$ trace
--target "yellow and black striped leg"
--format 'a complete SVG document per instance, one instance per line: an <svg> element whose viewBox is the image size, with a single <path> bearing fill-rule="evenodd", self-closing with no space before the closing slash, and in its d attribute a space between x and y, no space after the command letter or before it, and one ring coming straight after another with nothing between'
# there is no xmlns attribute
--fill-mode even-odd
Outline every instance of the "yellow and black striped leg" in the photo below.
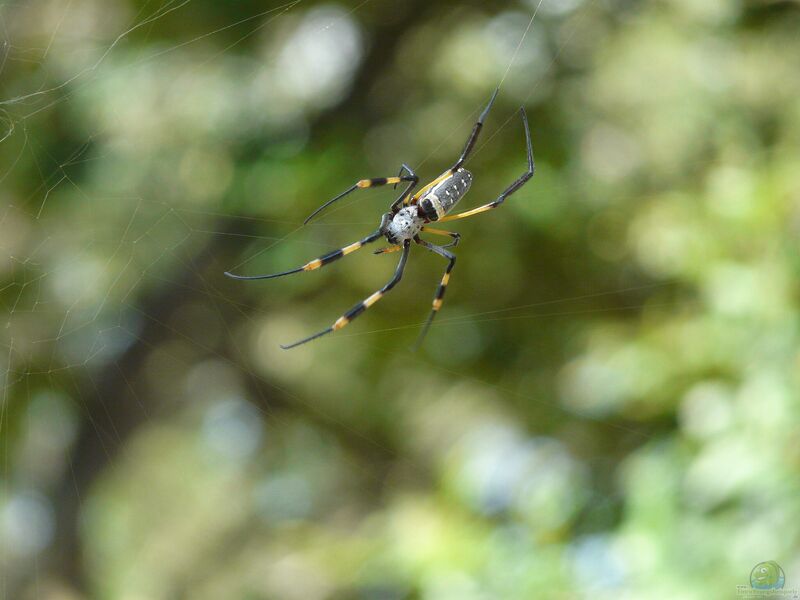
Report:
<svg viewBox="0 0 800 600"><path fill-rule="evenodd" d="M402 163L398 175L399 177L403 176L404 171L408 175L414 178L418 181L418 177L412 168L405 163ZM394 184L393 189L397 189L397 184Z"/></svg>
<svg viewBox="0 0 800 600"><path fill-rule="evenodd" d="M461 219L476 215L496 208L504 202L508 197L519 189L533 176L535 168L533 157L530 132L526 115L524 109L520 109L525 130L526 138L527 150L528 170L505 190L494 201L474 209L459 213L442 217L436 222L443 222Z"/></svg>
<svg viewBox="0 0 800 600"><path fill-rule="evenodd" d="M421 345L429 329L434 318L442 306L444 296L450 277L451 272L456 262L456 256L442 247L427 242L417 237L414 241L427 249L441 256L449 261L439 285L436 290L432 305L432 309L413 347L413 351L416 351Z"/></svg>
<svg viewBox="0 0 800 600"><path fill-rule="evenodd" d="M418 177L411 169L404 164L400 172L401 174L395 177L391 177L364 179L358 181L349 188L332 199L323 204L306 218L303 223L304 225L308 223L317 215L329 206L343 198L354 191L360 189L364 189L386 185L395 185L402 182L409 182L409 185L400 197L395 203L401 202L406 195L415 187L418 182ZM409 173L406 175L401 175L404 170Z"/></svg>
<svg viewBox="0 0 800 600"><path fill-rule="evenodd" d="M372 253L375 255L382 254L391 253L399 251L403 249L403 245L391 245L377 250Z"/></svg>
<svg viewBox="0 0 800 600"><path fill-rule="evenodd" d="M452 237L453 241L440 247L444 248L453 247L457 246L460 241L460 234L455 232L427 227L428 226L423 226L421 229L422 232L438 235Z"/></svg>
<svg viewBox="0 0 800 600"><path fill-rule="evenodd" d="M399 262L395 272L391 280L379 290L354 306L338 319L329 327L313 335L288 345L281 345L281 348L287 350L303 344L344 327L379 300L400 281L406 264L410 248L410 242L406 241L403 246L403 251Z"/></svg>
<svg viewBox="0 0 800 600"><path fill-rule="evenodd" d="M404 205L409 205L424 195L426 191L434 187L442 181L452 176L457 170L461 168L470 155L473 149L481 131L485 120L499 92L499 88L497 88L477 120L461 154L455 164L412 196L410 195L406 196L404 200Z"/></svg>
<svg viewBox="0 0 800 600"><path fill-rule="evenodd" d="M228 277L240 280L255 280L275 278L303 271L310 271L315 270L345 256L382 237L381 231L388 217L384 216L384 222L379 229L362 239L339 249L335 250L313 260L299 267L282 272L272 274L251 276L244 276L238 275L228 272L223 273Z"/></svg>
<svg viewBox="0 0 800 600"><path fill-rule="evenodd" d="M411 196L411 191L415 188L418 183L419 179L416 174L407 164L403 163L401 167L399 175L402 176L403 171L406 171L411 179L409 184L399 197L394 201L390 207L390 212L393 214L397 212L400 206L408 203L408 200Z"/></svg>

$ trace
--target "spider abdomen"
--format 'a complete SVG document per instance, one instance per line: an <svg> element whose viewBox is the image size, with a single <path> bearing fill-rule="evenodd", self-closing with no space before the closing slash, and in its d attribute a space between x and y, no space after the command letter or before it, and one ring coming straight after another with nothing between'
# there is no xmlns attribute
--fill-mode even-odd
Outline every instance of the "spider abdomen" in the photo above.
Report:
<svg viewBox="0 0 800 600"><path fill-rule="evenodd" d="M434 186L422 197L419 203L421 216L429 221L436 221L448 213L469 190L473 177L471 173L465 169L460 168Z"/></svg>

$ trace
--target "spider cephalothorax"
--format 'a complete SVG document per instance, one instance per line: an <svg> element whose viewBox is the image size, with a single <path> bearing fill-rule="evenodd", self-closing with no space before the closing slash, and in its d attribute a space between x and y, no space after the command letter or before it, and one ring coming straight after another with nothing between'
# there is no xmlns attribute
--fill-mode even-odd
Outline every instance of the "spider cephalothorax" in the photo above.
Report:
<svg viewBox="0 0 800 600"><path fill-rule="evenodd" d="M401 244L407 240L412 240L422 229L426 220L420 213L418 205L413 205L404 207L395 214L388 213L389 220L382 233L390 244Z"/></svg>
<svg viewBox="0 0 800 600"><path fill-rule="evenodd" d="M407 186L403 192L392 204L388 213L384 214L378 229L364 238L313 260L298 268L270 275L240 276L225 272L228 277L247 280L267 279L320 268L384 236L391 246L377 250L376 255L401 250L402 254L393 278L379 290L351 308L329 327L311 336L282 347L287 350L342 328L376 302L401 280L412 242L422 246L448 260L448 265L434 296L432 309L420 335L418 343L422 340L436 314L441 307L443 298L456 257L445 248L458 245L460 238L458 233L427 227L428 223L461 219L496 208L508 197L520 188L534 175L534 164L529 127L524 109L520 109L525 130L528 168L525 173L510 185L493 201L473 209L452 215L448 214L469 189L473 178L472 174L462 167L472 150L497 94L497 89L475 124L459 159L453 166L415 193L411 194L418 183L418 177L410 167L403 164L397 177L363 179L317 209L306 219L305 223L331 204L357 189L407 182ZM451 237L453 241L444 245L434 245L420 238L421 233Z"/></svg>

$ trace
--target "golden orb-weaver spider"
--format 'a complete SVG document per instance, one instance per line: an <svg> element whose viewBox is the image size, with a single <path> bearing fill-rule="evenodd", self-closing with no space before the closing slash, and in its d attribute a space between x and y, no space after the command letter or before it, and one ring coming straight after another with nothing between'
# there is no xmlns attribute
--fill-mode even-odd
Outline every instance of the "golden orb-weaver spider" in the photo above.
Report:
<svg viewBox="0 0 800 600"><path fill-rule="evenodd" d="M529 126L524 108L520 108L526 139L528 169L493 201L473 209L452 215L447 215L469 189L473 175L462 167L473 149L484 122L497 96L498 88L476 122L459 158L454 165L418 191L412 194L420 179L408 165L403 164L397 177L363 179L318 208L305 220L305 224L327 207L356 190L390 184L409 183L404 191L392 204L389 211L383 215L379 228L362 239L310 261L304 265L287 271L267 275L241 276L226 272L226 276L241 280L254 280L275 278L299 272L316 270L385 236L390 245L375 252L377 254L401 251L402 254L393 276L386 285L347 311L326 329L288 345L280 345L284 349L290 349L342 328L379 300L400 281L407 261L412 241L449 261L434 297L432 309L418 338L417 346L421 343L442 303L451 272L457 257L446 249L457 245L460 240L458 233L428 227L427 223L450 221L465 218L496 208L508 197L523 186L533 176L535 168ZM451 242L441 246L430 243L420 238L420 232L451 237Z"/></svg>

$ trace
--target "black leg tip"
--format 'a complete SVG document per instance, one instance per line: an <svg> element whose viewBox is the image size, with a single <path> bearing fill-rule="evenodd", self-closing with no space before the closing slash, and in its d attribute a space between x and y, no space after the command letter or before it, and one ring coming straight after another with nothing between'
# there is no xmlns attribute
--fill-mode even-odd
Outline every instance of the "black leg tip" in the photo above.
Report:
<svg viewBox="0 0 800 600"><path fill-rule="evenodd" d="M304 344L323 336L334 331L333 327L330 327L313 335L290 344L278 344L284 350L288 350Z"/></svg>
<svg viewBox="0 0 800 600"><path fill-rule="evenodd" d="M289 350L310 341L309 339L305 339L293 343L287 344L279 344L280 348L284 350Z"/></svg>
<svg viewBox="0 0 800 600"><path fill-rule="evenodd" d="M479 120L482 124L491 109L500 90L499 85L495 90L491 97L489 102L481 114Z"/></svg>

